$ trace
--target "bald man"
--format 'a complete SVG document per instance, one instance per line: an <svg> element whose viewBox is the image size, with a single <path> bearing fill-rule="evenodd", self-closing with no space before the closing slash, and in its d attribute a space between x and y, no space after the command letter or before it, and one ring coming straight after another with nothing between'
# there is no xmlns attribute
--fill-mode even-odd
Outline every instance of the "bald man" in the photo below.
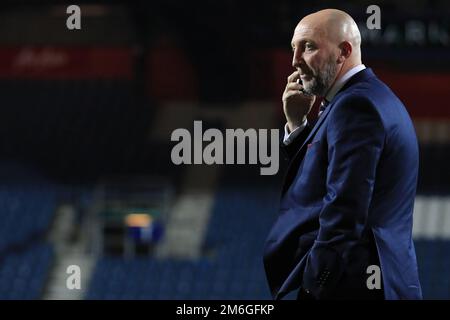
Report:
<svg viewBox="0 0 450 320"><path fill-rule="evenodd" d="M361 38L357 25L349 15L339 10L329 9L306 16L297 24L292 38L293 66L296 70L288 78L282 101L287 122L282 147L290 160L283 190L279 215L267 239L264 256L264 264L269 285L274 298L281 299L288 293L298 289L297 299L418 299L422 296L414 247L412 239L412 218L418 171L418 145L412 122L404 106L391 90L361 63ZM318 119L313 123L308 123L307 116L317 98L322 101Z"/></svg>

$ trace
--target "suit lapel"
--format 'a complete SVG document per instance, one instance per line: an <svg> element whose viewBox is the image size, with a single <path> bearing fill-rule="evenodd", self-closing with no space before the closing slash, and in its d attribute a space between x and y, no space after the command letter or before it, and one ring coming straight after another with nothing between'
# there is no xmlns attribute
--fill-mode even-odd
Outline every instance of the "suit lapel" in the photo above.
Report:
<svg viewBox="0 0 450 320"><path fill-rule="evenodd" d="M333 105L333 103L330 103L328 107L326 108L318 119L312 130L301 147L300 150L303 149L314 136L317 131L323 123L325 119L329 113ZM298 153L299 152L297 152L296 157Z"/></svg>
<svg viewBox="0 0 450 320"><path fill-rule="evenodd" d="M364 81L375 76L373 72L369 67L359 72L349 79L345 85L338 92L325 110L321 115L314 126L312 130L304 142L295 155L288 167L283 188L282 197L288 189L295 178L300 164L305 154L305 147L315 135L317 131L321 126L324 122L334 104L337 99L344 91L357 82Z"/></svg>
<svg viewBox="0 0 450 320"><path fill-rule="evenodd" d="M305 152L305 147L309 142L315 135L317 131L321 126L324 122L330 111L334 103L335 102L330 102L329 106L325 110L318 119L312 130L307 137L304 142L295 155L288 167L286 177L284 180L285 181L283 187L282 196L287 191L294 179L297 173L297 168L298 170L300 164L303 159ZM337 99L333 99L334 101Z"/></svg>

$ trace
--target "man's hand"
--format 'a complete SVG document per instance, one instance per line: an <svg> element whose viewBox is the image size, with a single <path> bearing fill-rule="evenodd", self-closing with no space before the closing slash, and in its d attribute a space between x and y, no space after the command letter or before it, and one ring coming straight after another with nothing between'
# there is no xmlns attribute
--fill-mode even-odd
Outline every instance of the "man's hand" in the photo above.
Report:
<svg viewBox="0 0 450 320"><path fill-rule="evenodd" d="M300 79L299 72L295 70L288 78L286 87L282 97L283 107L289 129L291 132L301 125L310 111L313 105L315 100L315 96L306 95L300 91L303 88L301 84L296 81Z"/></svg>

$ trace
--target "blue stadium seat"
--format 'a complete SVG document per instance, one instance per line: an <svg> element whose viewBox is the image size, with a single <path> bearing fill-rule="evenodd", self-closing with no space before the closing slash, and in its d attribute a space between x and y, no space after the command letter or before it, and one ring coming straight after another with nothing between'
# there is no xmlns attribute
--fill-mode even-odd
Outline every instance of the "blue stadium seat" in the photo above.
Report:
<svg viewBox="0 0 450 320"><path fill-rule="evenodd" d="M49 269L52 262L53 255L53 251L50 245L42 242L30 246L23 251L10 253L2 257L0 263L0 299L39 299L41 295L48 276Z"/></svg>

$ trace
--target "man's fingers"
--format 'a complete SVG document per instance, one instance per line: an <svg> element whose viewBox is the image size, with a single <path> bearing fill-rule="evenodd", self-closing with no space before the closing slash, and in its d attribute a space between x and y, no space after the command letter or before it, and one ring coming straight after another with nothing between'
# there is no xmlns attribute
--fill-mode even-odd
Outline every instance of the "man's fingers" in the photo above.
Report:
<svg viewBox="0 0 450 320"><path fill-rule="evenodd" d="M295 90L298 91L301 89L302 89L302 85L299 84L295 82L291 82L286 85L286 87L285 91Z"/></svg>
<svg viewBox="0 0 450 320"><path fill-rule="evenodd" d="M299 79L299 73L300 72L296 71L294 72L289 76L288 77L288 81L286 82L290 83L298 81L296 80Z"/></svg>
<svg viewBox="0 0 450 320"><path fill-rule="evenodd" d="M302 88L300 85L293 83L288 85L287 86L284 93L283 94L283 100L285 100L293 96L297 96L295 95L302 96L303 98L307 97L310 98L314 98L315 101L315 96L306 94L299 90Z"/></svg>
<svg viewBox="0 0 450 320"><path fill-rule="evenodd" d="M302 95L303 97L303 95L300 91L296 90L288 90L290 91L286 91L283 96L283 99L287 99L291 97L296 95L300 96Z"/></svg>

